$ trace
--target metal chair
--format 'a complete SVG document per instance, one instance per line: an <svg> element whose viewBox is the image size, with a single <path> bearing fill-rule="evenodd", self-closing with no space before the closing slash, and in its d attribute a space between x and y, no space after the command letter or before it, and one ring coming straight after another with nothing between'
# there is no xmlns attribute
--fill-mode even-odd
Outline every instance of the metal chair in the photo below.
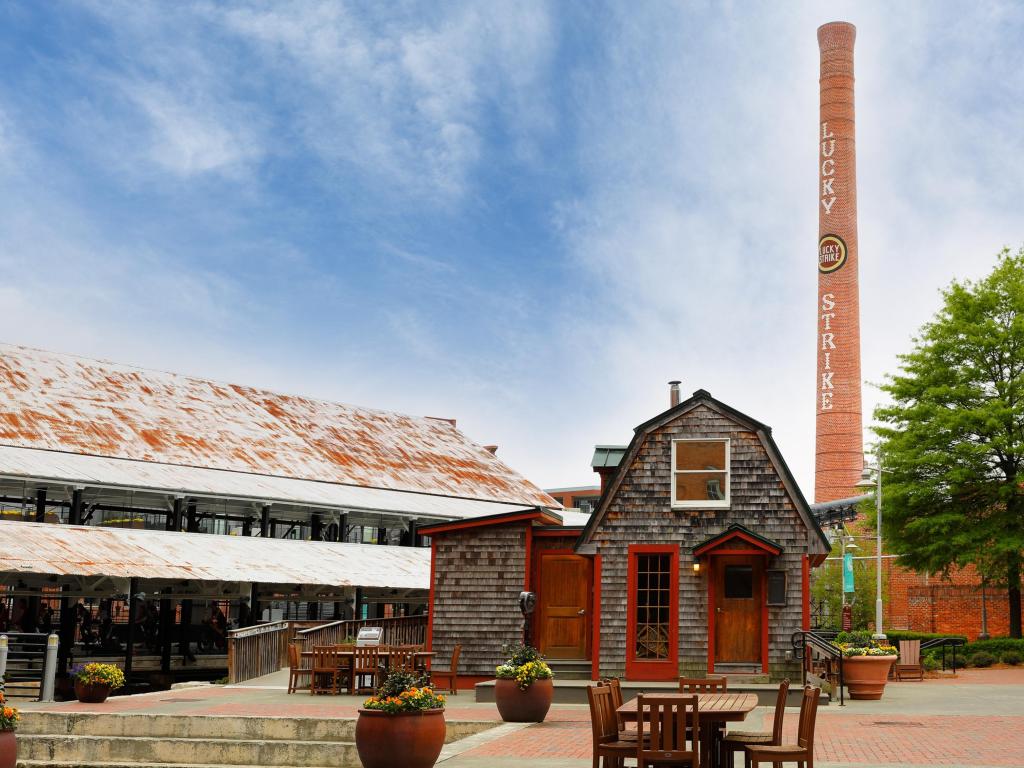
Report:
<svg viewBox="0 0 1024 768"><path fill-rule="evenodd" d="M688 766L688 768L700 768L699 753L700 731L697 696L679 697L664 697L639 695L637 707L639 739L636 752L638 768L654 765L668 767ZM687 749L688 737L690 745Z"/></svg>

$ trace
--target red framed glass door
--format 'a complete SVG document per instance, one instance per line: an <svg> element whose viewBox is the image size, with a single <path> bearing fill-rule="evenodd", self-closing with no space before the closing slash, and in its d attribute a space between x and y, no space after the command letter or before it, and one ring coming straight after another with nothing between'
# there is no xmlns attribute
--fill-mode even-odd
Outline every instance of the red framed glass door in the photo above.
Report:
<svg viewBox="0 0 1024 768"><path fill-rule="evenodd" d="M678 675L678 545L630 545L628 551L627 630L626 677L635 680L674 680Z"/></svg>

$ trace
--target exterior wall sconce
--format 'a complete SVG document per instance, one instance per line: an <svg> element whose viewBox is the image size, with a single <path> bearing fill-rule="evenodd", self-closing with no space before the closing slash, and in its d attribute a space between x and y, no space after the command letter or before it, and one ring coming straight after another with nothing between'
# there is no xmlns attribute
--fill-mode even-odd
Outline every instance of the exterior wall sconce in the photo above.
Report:
<svg viewBox="0 0 1024 768"><path fill-rule="evenodd" d="M701 569L700 561L695 559L693 562L693 570L694 574L699 574Z"/></svg>

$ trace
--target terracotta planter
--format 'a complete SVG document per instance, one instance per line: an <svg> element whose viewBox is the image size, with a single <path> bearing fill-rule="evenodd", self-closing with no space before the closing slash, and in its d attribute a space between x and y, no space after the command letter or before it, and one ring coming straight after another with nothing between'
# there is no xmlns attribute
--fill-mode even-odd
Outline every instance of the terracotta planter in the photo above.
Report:
<svg viewBox="0 0 1024 768"><path fill-rule="evenodd" d="M899 658L895 655L888 656L861 656L847 657L843 659L843 665L844 677L851 699L876 700L881 699L891 666Z"/></svg>
<svg viewBox="0 0 1024 768"><path fill-rule="evenodd" d="M497 679L495 686L495 702L503 720L507 722L543 722L553 699L553 679L537 679L524 691L519 688L515 680Z"/></svg>
<svg viewBox="0 0 1024 768"><path fill-rule="evenodd" d="M5 731L0 731L0 768L15 768L17 761L17 745L15 732L10 729Z"/></svg>
<svg viewBox="0 0 1024 768"><path fill-rule="evenodd" d="M443 709L425 710L417 712L390 714L373 710L360 709L356 726L355 737L358 754L364 768L394 768L399 765L405 768L431 768L436 763L444 743L446 729Z"/></svg>
<svg viewBox="0 0 1024 768"><path fill-rule="evenodd" d="M75 693L78 701L85 703L102 703L107 699L111 692L111 687L106 684L84 684L76 680L74 684Z"/></svg>

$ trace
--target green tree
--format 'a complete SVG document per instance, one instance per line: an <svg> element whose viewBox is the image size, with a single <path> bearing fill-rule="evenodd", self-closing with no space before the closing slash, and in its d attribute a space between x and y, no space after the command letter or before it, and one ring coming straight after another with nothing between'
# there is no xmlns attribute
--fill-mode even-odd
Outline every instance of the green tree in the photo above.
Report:
<svg viewBox="0 0 1024 768"><path fill-rule="evenodd" d="M900 356L900 373L888 377L882 388L893 401L875 412L886 470L883 521L887 538L902 555L902 563L919 570L946 572L953 566L975 565L987 583L1007 588L1011 637L1021 637L1021 565L1024 554L1024 287L1024 248L1014 254L1004 249L994 269L984 280L954 282L943 293L944 304L932 321L923 326L911 352Z"/></svg>

